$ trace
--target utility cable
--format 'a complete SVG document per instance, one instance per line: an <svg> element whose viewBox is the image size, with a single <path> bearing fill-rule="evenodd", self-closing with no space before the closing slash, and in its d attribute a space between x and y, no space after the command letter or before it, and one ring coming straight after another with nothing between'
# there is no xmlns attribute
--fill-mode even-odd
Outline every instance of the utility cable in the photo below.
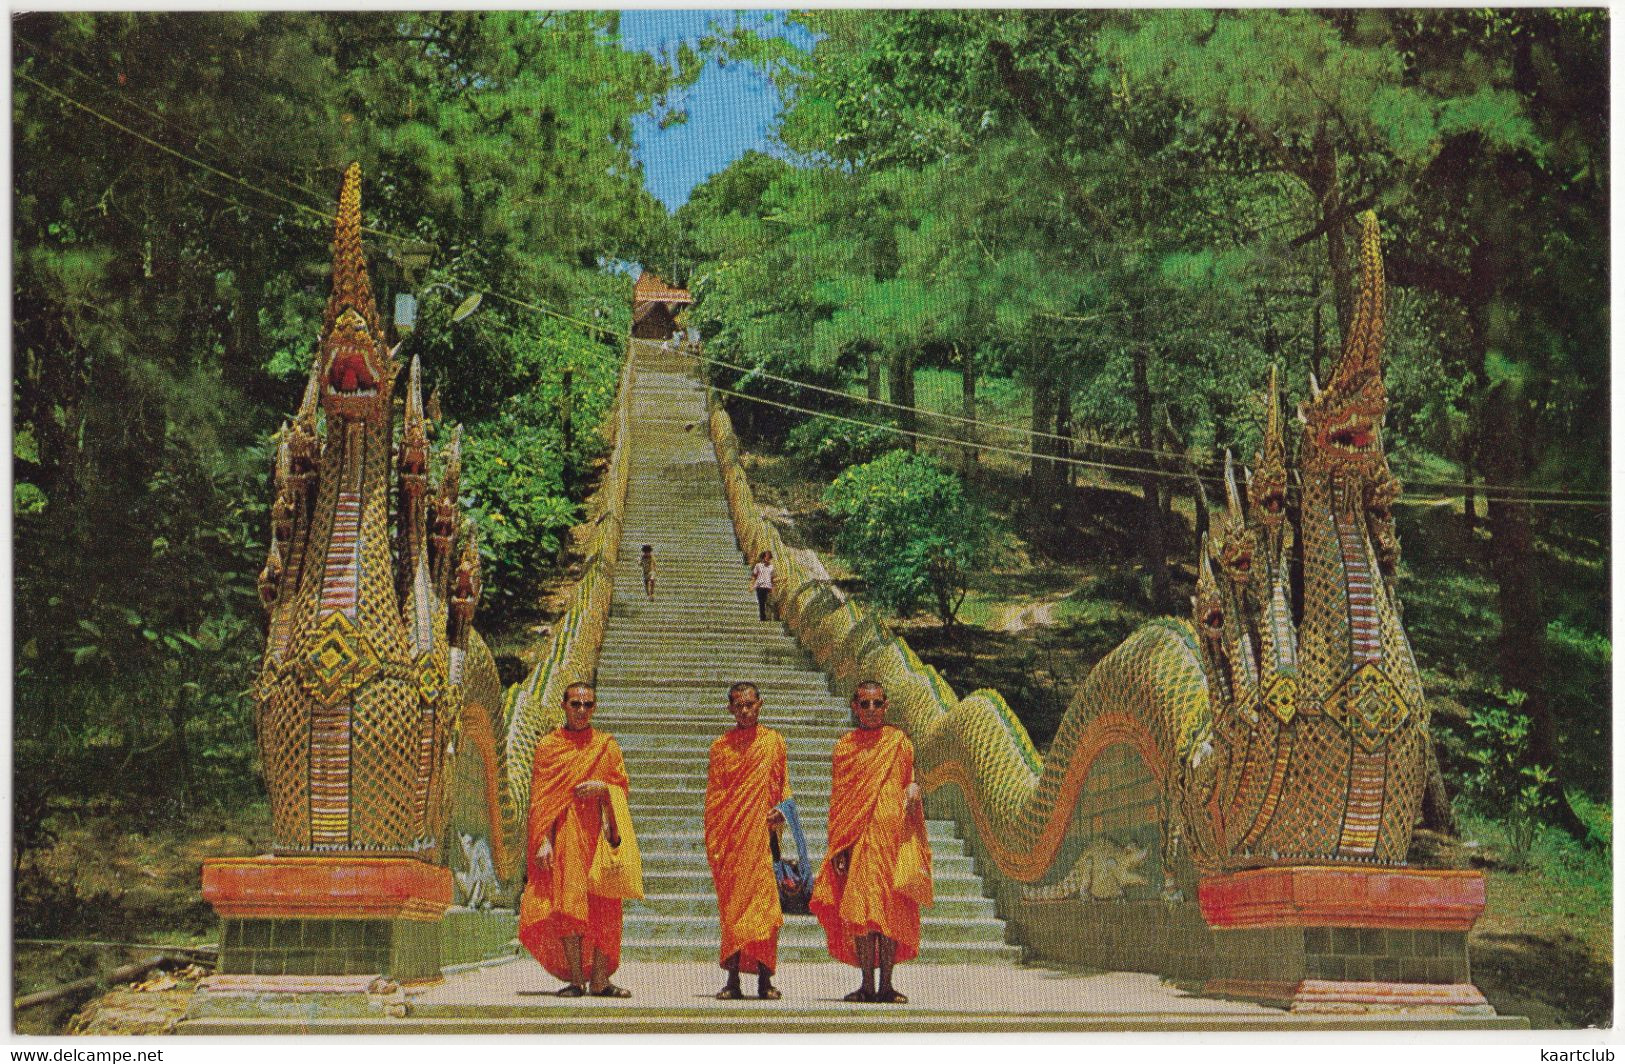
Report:
<svg viewBox="0 0 1625 1064"><path fill-rule="evenodd" d="M899 429L719 388L717 390L752 401L857 425L935 442L1124 473L1198 480L1222 485L1220 478L1064 457ZM109 116L20 70L15 75L54 97L143 142L190 165L332 224L336 215L263 188L169 146ZM1486 484L1416 481L1411 486L1468 489L1489 501L1534 504L1608 506L1608 493L1566 489L1525 489ZM985 421L850 394L701 356L702 360L796 386L928 416L1037 437L1080 442L1061 435ZM457 274L443 273L443 277L471 291L514 306L574 324L598 335L631 341L630 330L624 332L479 285ZM1183 457L1177 453L1085 440L1082 445L1161 456L1176 461ZM398 243L417 239L362 225L362 231ZM1546 499L1544 495L1597 496L1593 499ZM1422 504L1425 499L1408 499L1410 504Z"/></svg>
<svg viewBox="0 0 1625 1064"><path fill-rule="evenodd" d="M1052 455L909 430L900 427L866 421L757 396L711 384L713 391L763 405L775 407L856 426L961 448L969 448L1031 459L1050 461L1059 464L1099 469L1131 475L1168 477L1184 482L1198 481L1221 488L1223 479L1181 471L1161 470L1099 462L1065 456ZM1503 498L1479 492L1486 501L1503 501L1531 505L1608 506L1604 501ZM1401 496L1395 504L1412 505L1442 505L1462 496ZM1297 486L1289 486L1289 490L1298 492Z"/></svg>

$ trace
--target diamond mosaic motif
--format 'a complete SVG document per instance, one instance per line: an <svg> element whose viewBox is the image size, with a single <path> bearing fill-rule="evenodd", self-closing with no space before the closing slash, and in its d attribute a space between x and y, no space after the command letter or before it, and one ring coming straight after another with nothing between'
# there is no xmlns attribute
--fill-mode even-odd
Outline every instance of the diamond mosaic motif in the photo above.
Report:
<svg viewBox="0 0 1625 1064"><path fill-rule="evenodd" d="M1290 723L1296 714L1297 688L1296 678L1291 676L1277 676L1263 695L1263 702L1268 711L1282 723Z"/></svg>
<svg viewBox="0 0 1625 1064"><path fill-rule="evenodd" d="M1375 663L1367 662L1354 672L1327 701L1325 709L1328 716L1355 739L1367 752L1375 752L1410 716L1410 709L1393 683Z"/></svg>
<svg viewBox="0 0 1625 1064"><path fill-rule="evenodd" d="M368 640L342 612L335 611L321 622L316 643L301 661L301 685L308 695L323 705L332 706L371 680L381 669L381 663Z"/></svg>
<svg viewBox="0 0 1625 1064"><path fill-rule="evenodd" d="M419 695L425 703L433 704L439 700L445 689L445 669L444 664L431 655L426 655L419 661L417 680Z"/></svg>

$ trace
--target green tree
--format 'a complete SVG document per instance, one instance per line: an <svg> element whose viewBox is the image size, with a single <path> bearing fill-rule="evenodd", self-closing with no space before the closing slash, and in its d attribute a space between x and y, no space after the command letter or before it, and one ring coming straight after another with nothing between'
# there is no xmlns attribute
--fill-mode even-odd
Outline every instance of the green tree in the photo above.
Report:
<svg viewBox="0 0 1625 1064"><path fill-rule="evenodd" d="M929 599L943 625L952 630L967 591L967 578L984 555L990 538L990 516L981 506L966 498L960 478L926 458L895 450L871 462L851 467L840 474L825 492L825 502L831 514L843 522L835 544L838 554L863 576L870 594L877 602L907 617Z"/></svg>

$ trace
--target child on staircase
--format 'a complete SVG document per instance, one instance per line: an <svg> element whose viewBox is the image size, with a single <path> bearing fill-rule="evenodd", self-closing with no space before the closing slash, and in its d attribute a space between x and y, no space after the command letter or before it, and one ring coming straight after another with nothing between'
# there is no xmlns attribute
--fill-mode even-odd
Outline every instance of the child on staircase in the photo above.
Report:
<svg viewBox="0 0 1625 1064"><path fill-rule="evenodd" d="M644 544L641 550L640 566L643 578L647 596L651 601L654 597L655 589L656 564L651 545Z"/></svg>

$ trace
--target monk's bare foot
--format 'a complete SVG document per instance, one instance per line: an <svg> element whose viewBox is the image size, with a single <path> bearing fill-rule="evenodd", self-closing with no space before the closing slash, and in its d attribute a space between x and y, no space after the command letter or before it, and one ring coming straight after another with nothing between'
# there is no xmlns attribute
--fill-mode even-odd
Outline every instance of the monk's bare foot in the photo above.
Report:
<svg viewBox="0 0 1625 1064"><path fill-rule="evenodd" d="M559 997L575 998L584 996L587 992L585 987L578 984L570 983L554 992Z"/></svg>
<svg viewBox="0 0 1625 1064"><path fill-rule="evenodd" d="M630 998L632 995L630 991L610 983L605 983L601 988L593 989L589 991L593 996L611 998Z"/></svg>
<svg viewBox="0 0 1625 1064"><path fill-rule="evenodd" d="M782 995L779 989L770 984L763 987L759 987L758 994L759 998L765 1000L780 1000Z"/></svg>
<svg viewBox="0 0 1625 1064"><path fill-rule="evenodd" d="M844 996L843 1000L848 1002L863 1003L873 1002L875 1000L873 992L867 989L861 988Z"/></svg>
<svg viewBox="0 0 1625 1064"><path fill-rule="evenodd" d="M876 992L872 1000L878 1003L905 1004L909 1001L905 995L893 988L886 988Z"/></svg>
<svg viewBox="0 0 1625 1064"><path fill-rule="evenodd" d="M721 1000L742 1000L744 996L740 987L730 985L725 987L715 995L716 999Z"/></svg>

